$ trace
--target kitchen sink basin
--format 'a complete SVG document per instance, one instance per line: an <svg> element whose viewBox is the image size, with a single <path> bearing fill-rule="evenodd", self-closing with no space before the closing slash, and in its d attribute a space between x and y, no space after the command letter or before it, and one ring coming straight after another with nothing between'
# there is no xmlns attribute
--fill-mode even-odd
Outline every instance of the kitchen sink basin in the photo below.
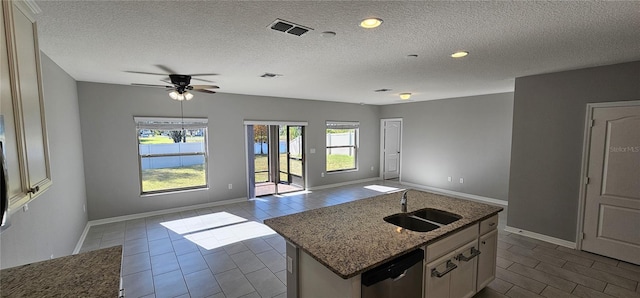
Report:
<svg viewBox="0 0 640 298"><path fill-rule="evenodd" d="M435 224L428 222L416 217L409 213L399 213L401 214L396 214L385 217L384 220L387 222L395 225L412 231L421 232L427 232L439 228L439 226Z"/></svg>
<svg viewBox="0 0 640 298"><path fill-rule="evenodd" d="M443 225L446 225L454 222L462 218L461 216L446 211L435 209L429 208L413 211L411 214L417 217Z"/></svg>
<svg viewBox="0 0 640 298"><path fill-rule="evenodd" d="M427 232L448 224L452 223L462 218L462 216L441 210L430 208L425 208L409 213L400 213L388 216L384 218L385 221L405 229L418 232Z"/></svg>

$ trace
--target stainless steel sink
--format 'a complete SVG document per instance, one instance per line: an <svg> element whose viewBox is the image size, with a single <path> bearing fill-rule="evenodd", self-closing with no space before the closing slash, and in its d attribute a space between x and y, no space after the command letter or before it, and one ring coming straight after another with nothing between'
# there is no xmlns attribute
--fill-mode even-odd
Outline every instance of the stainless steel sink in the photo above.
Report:
<svg viewBox="0 0 640 298"><path fill-rule="evenodd" d="M426 220L444 225L450 224L462 218L461 216L445 211L437 209L427 208L412 212L411 214L415 216Z"/></svg>
<svg viewBox="0 0 640 298"><path fill-rule="evenodd" d="M412 231L421 232L427 232L438 228L439 226L435 224L422 220L421 219L411 215L410 213L398 213L400 214L395 214L384 218L385 221L395 225Z"/></svg>
<svg viewBox="0 0 640 298"><path fill-rule="evenodd" d="M427 232L448 224L452 223L462 218L462 216L441 210L430 208L426 208L409 213L400 213L388 216L384 218L385 221L405 229L418 232Z"/></svg>

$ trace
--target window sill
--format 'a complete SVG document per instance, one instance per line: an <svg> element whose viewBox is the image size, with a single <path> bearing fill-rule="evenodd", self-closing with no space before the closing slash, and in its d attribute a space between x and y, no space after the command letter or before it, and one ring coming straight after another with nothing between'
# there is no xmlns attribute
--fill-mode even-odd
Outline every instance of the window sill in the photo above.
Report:
<svg viewBox="0 0 640 298"><path fill-rule="evenodd" d="M190 189L177 190L173 191L160 192L148 193L144 193L140 194L140 197L151 197L164 195L168 195L185 193L198 191L202 191L209 190L209 189L208 185L207 187L196 188Z"/></svg>
<svg viewBox="0 0 640 298"><path fill-rule="evenodd" d="M326 174L329 175L345 173L353 172L357 172L360 170L357 168L353 169L339 170L331 171L327 171Z"/></svg>

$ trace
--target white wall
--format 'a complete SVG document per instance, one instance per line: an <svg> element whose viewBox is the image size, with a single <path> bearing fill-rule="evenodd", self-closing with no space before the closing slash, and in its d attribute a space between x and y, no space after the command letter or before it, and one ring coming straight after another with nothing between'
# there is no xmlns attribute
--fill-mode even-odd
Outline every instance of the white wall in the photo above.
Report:
<svg viewBox="0 0 640 298"><path fill-rule="evenodd" d="M184 103L184 117L208 117L209 183L211 189L173 194L141 197L134 116L161 116L180 117L180 103L170 99L164 90L152 88L83 82L78 82L78 91L83 145L85 157L84 163L89 215L91 220L246 197L246 162L243 120L274 120L309 121L306 130L308 181L307 187L311 187L369 178L378 177L379 149L379 107L375 106L304 100L229 94L213 94L195 93L195 99ZM359 171L331 174L321 177L321 172L325 172L325 124L326 120L351 121L360 121ZM309 154L309 148L316 148L316 154ZM233 189L229 190L227 184L233 184Z"/></svg>
<svg viewBox="0 0 640 298"><path fill-rule="evenodd" d="M512 120L513 110L513 93L501 93L467 97L399 104L383 106L381 110L381 118L403 118L401 181L501 200L508 200ZM464 178L464 183L459 183L460 178ZM446 180L450 175L453 181Z"/></svg>
<svg viewBox="0 0 640 298"><path fill-rule="evenodd" d="M57 257L71 254L87 222L87 215L83 210L83 206L86 202L82 146L80 138L80 124L76 82L43 53L42 56L43 87L47 128L49 136L50 158L53 185L42 195L30 203L28 212L19 211L11 216L11 227L0 235L0 268L6 268L48 259L52 256Z"/></svg>

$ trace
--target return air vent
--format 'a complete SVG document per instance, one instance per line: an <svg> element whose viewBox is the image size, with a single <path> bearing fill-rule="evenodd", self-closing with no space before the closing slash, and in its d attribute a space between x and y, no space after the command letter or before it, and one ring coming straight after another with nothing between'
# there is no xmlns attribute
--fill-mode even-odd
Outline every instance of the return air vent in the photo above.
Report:
<svg viewBox="0 0 640 298"><path fill-rule="evenodd" d="M296 24L291 22L282 20L281 19L277 19L268 27L270 28L277 31L284 32L294 35L299 36L301 36L309 31L313 29L299 25Z"/></svg>

